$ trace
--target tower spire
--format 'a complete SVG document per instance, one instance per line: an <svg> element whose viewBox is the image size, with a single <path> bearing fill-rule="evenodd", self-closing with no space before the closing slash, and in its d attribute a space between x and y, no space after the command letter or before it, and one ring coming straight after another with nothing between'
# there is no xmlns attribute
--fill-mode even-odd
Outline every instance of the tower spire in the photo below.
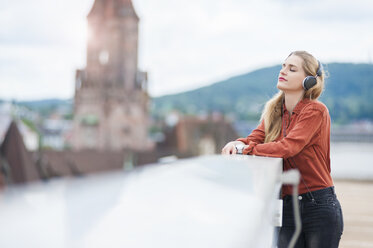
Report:
<svg viewBox="0 0 373 248"><path fill-rule="evenodd" d="M88 15L88 20L92 17L104 18L104 19L116 17L127 17L129 16L134 17L138 20L139 19L134 8L131 0L95 0L93 6Z"/></svg>

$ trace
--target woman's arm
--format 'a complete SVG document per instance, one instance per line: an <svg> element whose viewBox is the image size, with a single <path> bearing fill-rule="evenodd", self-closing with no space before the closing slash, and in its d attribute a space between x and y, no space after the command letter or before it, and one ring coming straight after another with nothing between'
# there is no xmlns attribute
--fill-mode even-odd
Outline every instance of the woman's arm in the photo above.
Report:
<svg viewBox="0 0 373 248"><path fill-rule="evenodd" d="M299 153L310 141L319 130L324 116L324 112L318 109L310 108L301 112L293 129L289 132L287 136L278 141L271 142L263 144L260 144L254 141L250 141L248 145L244 148L244 154L275 157L280 157L285 158L292 157Z"/></svg>
<svg viewBox="0 0 373 248"><path fill-rule="evenodd" d="M222 154L236 154L236 145L245 145L249 144L250 141L253 141L257 143L263 143L264 141L265 136L264 127L264 122L262 121L255 130L253 130L251 134L245 138L240 138L235 141L232 141L226 144L222 150Z"/></svg>

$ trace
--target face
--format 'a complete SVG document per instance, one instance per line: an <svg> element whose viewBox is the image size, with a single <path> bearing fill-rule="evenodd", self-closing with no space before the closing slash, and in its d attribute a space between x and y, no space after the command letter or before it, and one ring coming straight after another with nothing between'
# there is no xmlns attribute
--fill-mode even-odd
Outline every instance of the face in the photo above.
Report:
<svg viewBox="0 0 373 248"><path fill-rule="evenodd" d="M290 55L285 61L282 66L282 68L280 71L277 86L277 88L281 90L286 93L287 92L294 92L303 91L303 88L302 83L306 76L302 66L303 61L301 57L294 55Z"/></svg>

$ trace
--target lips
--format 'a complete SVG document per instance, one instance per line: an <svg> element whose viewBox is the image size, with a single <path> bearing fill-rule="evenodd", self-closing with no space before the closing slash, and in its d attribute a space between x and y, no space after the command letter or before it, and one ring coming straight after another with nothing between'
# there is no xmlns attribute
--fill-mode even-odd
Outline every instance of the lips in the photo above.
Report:
<svg viewBox="0 0 373 248"><path fill-rule="evenodd" d="M285 78L281 77L279 77L279 81L287 81Z"/></svg>

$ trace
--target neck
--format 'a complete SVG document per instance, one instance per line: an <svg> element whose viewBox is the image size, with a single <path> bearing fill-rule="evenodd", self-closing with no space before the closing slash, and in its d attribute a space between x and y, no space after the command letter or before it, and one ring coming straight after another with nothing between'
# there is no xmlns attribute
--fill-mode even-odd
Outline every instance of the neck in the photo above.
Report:
<svg viewBox="0 0 373 248"><path fill-rule="evenodd" d="M286 108L290 114L294 111L293 110L299 101L301 101L304 95L304 91L298 91L300 92L285 93L285 104Z"/></svg>

